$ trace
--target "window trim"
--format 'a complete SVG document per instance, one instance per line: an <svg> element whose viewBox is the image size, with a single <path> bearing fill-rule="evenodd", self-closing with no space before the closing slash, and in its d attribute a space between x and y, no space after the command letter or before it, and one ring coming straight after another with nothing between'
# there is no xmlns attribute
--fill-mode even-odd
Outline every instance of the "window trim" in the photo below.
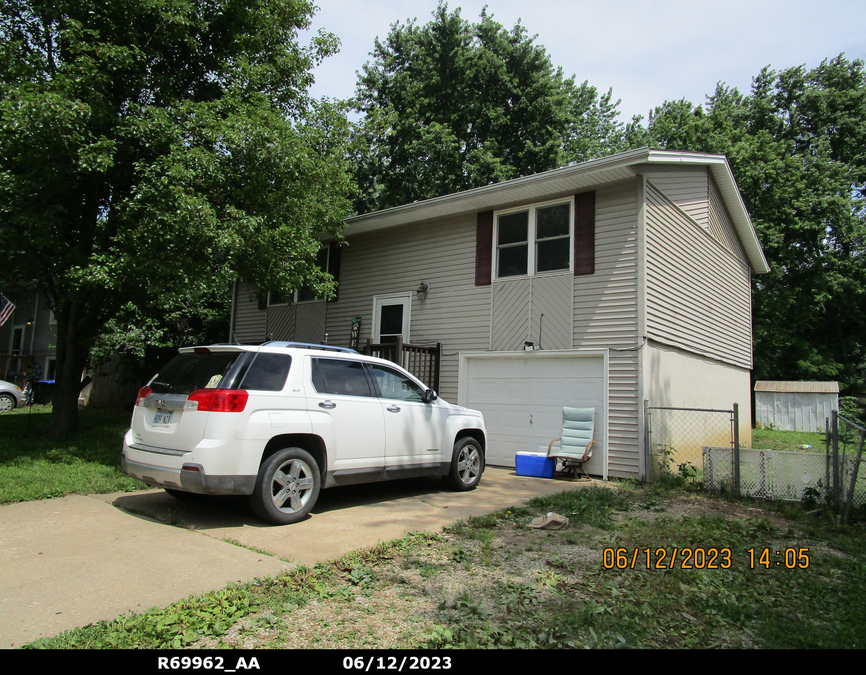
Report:
<svg viewBox="0 0 866 675"><path fill-rule="evenodd" d="M573 275L574 265L574 223L575 213L574 196L565 198L550 200L507 209L498 210L493 212L493 226L491 276L494 281L500 280L521 279L533 277L568 273ZM537 211L543 208L565 204L569 205L569 221L568 244L569 266L565 268L540 272L536 272L537 260ZM498 241L500 216L504 216L527 211L527 273L523 274L504 276L499 275L498 255L500 247Z"/></svg>

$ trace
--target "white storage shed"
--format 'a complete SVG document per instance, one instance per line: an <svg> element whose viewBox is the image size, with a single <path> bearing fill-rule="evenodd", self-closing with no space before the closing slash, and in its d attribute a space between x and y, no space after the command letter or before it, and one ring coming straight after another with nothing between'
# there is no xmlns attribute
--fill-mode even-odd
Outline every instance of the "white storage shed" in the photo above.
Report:
<svg viewBox="0 0 866 675"><path fill-rule="evenodd" d="M831 410L839 410L839 382L801 381L757 381L754 388L755 400L756 422L762 427L771 427L781 430L808 431L819 432L825 430L825 419L831 416Z"/></svg>

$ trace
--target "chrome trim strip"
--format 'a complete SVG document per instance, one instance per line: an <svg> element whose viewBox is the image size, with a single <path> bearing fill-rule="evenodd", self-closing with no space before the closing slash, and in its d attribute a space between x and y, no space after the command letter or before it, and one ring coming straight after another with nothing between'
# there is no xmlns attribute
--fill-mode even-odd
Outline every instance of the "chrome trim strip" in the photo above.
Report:
<svg viewBox="0 0 866 675"><path fill-rule="evenodd" d="M184 450L179 450L164 448L159 448L157 447L137 443L128 445L130 449L164 455L177 456L182 456L190 453L190 451Z"/></svg>

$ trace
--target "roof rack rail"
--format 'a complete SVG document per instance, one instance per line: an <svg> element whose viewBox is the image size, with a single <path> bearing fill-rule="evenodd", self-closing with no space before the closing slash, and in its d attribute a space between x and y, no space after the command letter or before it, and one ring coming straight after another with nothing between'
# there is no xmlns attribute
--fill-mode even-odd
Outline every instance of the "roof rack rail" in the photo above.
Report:
<svg viewBox="0 0 866 675"><path fill-rule="evenodd" d="M289 348L289 347L347 353L358 354L356 350L349 348L310 343L283 341L270 341L261 344L261 346L268 346Z"/></svg>

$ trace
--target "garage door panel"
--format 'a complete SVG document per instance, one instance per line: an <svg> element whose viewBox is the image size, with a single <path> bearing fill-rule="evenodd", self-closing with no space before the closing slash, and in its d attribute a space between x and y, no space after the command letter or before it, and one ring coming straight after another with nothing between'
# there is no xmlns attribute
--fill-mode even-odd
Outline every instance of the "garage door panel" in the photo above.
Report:
<svg viewBox="0 0 866 675"><path fill-rule="evenodd" d="M530 384L528 401L540 404L549 404L561 407L561 402L564 398L571 401L583 400L587 401L595 400L589 392L593 392L603 387L603 380L599 378L577 378L573 380L564 379L560 376L557 380L545 381L534 381L530 380Z"/></svg>
<svg viewBox="0 0 866 675"><path fill-rule="evenodd" d="M586 465L587 470L598 475L604 475L607 440L604 435L607 427L605 398L606 384L603 355L557 356L535 352L524 357L487 355L475 358L464 354L466 361L460 386L460 403L482 411L488 432L488 463L495 466L514 467L516 452L545 452L551 440L561 435L562 406L596 408L596 444L593 458Z"/></svg>

